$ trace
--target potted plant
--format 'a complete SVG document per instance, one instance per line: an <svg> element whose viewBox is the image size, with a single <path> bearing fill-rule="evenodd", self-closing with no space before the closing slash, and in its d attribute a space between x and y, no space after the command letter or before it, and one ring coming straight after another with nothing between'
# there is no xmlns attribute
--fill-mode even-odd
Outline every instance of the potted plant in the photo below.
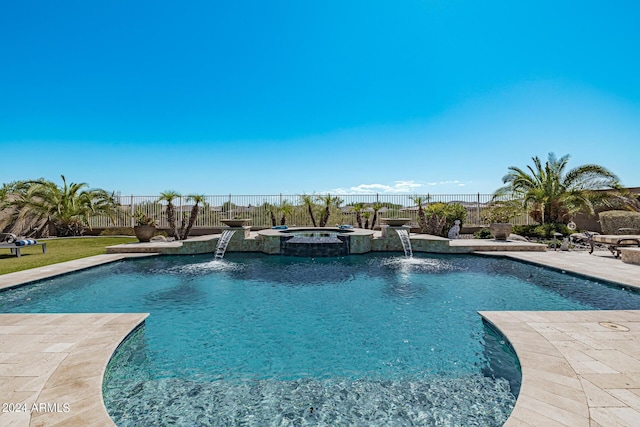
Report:
<svg viewBox="0 0 640 427"><path fill-rule="evenodd" d="M518 201L513 200L511 201L495 201L490 204L483 215L484 221L489 223L489 229L495 240L507 240L512 231L513 225L510 221L522 211L522 207Z"/></svg>
<svg viewBox="0 0 640 427"><path fill-rule="evenodd" d="M136 224L134 228L135 237L136 236L140 242L149 242L151 238L155 235L156 229L156 220L141 211L136 211L133 217L135 220Z"/></svg>

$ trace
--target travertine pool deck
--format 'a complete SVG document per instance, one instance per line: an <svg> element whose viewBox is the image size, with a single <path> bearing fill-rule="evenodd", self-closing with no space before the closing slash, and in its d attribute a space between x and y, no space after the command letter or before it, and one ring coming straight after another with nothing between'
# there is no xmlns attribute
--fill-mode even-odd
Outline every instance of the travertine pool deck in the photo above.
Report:
<svg viewBox="0 0 640 427"><path fill-rule="evenodd" d="M519 357L523 373L522 388L512 415L505 426L640 426L640 310L634 311L530 312L485 312L479 313L508 338ZM43 403L53 405L47 409L60 408L60 412L0 413L0 426L85 425L114 426L104 408L101 393L102 376L111 355L125 336L146 318L147 314L28 314L24 315L0 314L0 403ZM640 266L623 263L602 251L589 255L584 252L505 252L487 252L492 256L505 256L597 278L640 287ZM134 255L112 254L92 257L18 273L0 275L0 288L40 279ZM64 403L69 403L69 411L64 413Z"/></svg>
<svg viewBox="0 0 640 427"><path fill-rule="evenodd" d="M6 427L11 426L115 426L108 414L102 399L103 374L114 351L130 332L143 322L149 314L1 314L0 319L0 417L0 426Z"/></svg>

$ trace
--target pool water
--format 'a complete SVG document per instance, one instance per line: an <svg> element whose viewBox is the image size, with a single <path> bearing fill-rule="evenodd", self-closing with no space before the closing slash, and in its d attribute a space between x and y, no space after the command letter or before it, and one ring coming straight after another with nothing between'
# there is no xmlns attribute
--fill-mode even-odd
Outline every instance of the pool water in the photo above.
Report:
<svg viewBox="0 0 640 427"><path fill-rule="evenodd" d="M58 312L151 312L146 324L119 348L109 366L104 385L105 404L118 426L157 425L460 425L501 426L514 406L518 380L516 361L499 338L484 326L477 310L555 310L640 309L640 294L525 264L502 259L468 256L421 255L410 258L381 254L318 259L230 253L221 261L211 261L212 256L154 257L115 263L0 293L0 312L23 313Z"/></svg>

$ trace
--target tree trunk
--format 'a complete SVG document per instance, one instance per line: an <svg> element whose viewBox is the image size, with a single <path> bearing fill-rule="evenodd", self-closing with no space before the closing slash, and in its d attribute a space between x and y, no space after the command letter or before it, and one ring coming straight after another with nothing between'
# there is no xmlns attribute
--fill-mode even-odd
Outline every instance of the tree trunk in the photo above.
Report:
<svg viewBox="0 0 640 427"><path fill-rule="evenodd" d="M171 234L172 233L176 240L180 240L180 236L178 234L177 230L176 217L176 213L175 208L173 204L169 202L167 206L167 210L166 210L168 222L170 230Z"/></svg>
<svg viewBox="0 0 640 427"><path fill-rule="evenodd" d="M190 215L189 221L185 231L184 232L181 237L183 241L184 240L189 236L190 232L196 221L197 217L199 213L199 207L197 203L192 207L192 209Z"/></svg>
<svg viewBox="0 0 640 427"><path fill-rule="evenodd" d="M310 216L312 223L314 227L317 227L316 219L315 218L311 204L309 204L307 205L308 209L308 212Z"/></svg>
<svg viewBox="0 0 640 427"><path fill-rule="evenodd" d="M373 230L375 226L377 219L378 210L374 210L374 213L373 218L371 224L371 230Z"/></svg>
<svg viewBox="0 0 640 427"><path fill-rule="evenodd" d="M418 208L419 224L421 233L427 233L427 222L425 213L421 205Z"/></svg>

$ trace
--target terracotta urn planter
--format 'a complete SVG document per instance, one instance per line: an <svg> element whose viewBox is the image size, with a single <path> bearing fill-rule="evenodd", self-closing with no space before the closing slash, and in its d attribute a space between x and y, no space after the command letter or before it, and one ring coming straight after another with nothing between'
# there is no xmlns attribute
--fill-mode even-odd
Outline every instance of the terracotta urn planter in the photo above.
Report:
<svg viewBox="0 0 640 427"><path fill-rule="evenodd" d="M242 227L247 225L247 224L253 219L250 218L246 219L222 219L221 222L230 227Z"/></svg>
<svg viewBox="0 0 640 427"><path fill-rule="evenodd" d="M513 225L510 223L492 223L489 228L491 233L496 240L506 240L511 233Z"/></svg>
<svg viewBox="0 0 640 427"><path fill-rule="evenodd" d="M149 242L151 238L155 235L156 230L156 226L142 225L134 226L134 232L136 236L140 242Z"/></svg>

